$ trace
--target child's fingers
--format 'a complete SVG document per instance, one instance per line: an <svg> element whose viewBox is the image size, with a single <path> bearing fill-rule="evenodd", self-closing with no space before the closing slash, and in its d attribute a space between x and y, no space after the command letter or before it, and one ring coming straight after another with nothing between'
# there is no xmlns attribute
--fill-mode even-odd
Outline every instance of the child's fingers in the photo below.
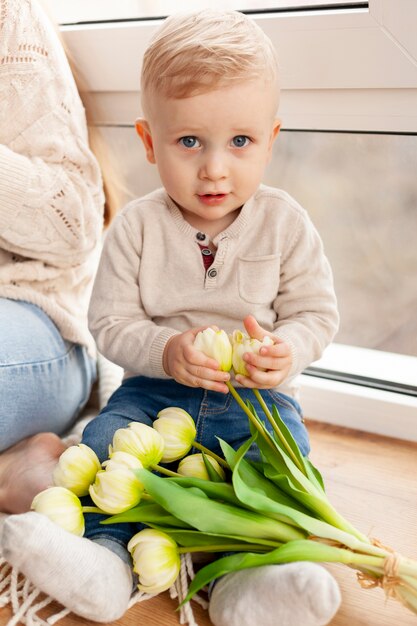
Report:
<svg viewBox="0 0 417 626"><path fill-rule="evenodd" d="M198 388L198 387L209 390L216 391L223 393L228 393L228 388L224 381L229 380L229 375L224 372L209 370L197 367L187 371L183 377L181 382L186 385L191 387Z"/></svg>
<svg viewBox="0 0 417 626"><path fill-rule="evenodd" d="M278 385L281 381L282 377L280 371L262 371L249 365L248 370L250 377L245 377L240 375L235 377L237 381L241 384L248 388L269 389Z"/></svg>
<svg viewBox="0 0 417 626"><path fill-rule="evenodd" d="M201 366L189 365L187 369L189 375L199 380L213 381L224 382L230 380L230 375L228 372L224 372L220 370L216 370L214 369Z"/></svg>
<svg viewBox="0 0 417 626"><path fill-rule="evenodd" d="M258 369L263 370L282 370L288 366L288 357L277 358L273 357L263 357L256 355L251 355L251 359L246 361L246 365L250 365Z"/></svg>
<svg viewBox="0 0 417 626"><path fill-rule="evenodd" d="M203 352L197 350L192 346L186 346L184 349L184 357L189 364L214 370L218 370L219 366L218 362L214 359L206 356Z"/></svg>
<svg viewBox="0 0 417 626"><path fill-rule="evenodd" d="M259 354L262 356L265 356L278 357L276 358L288 356L290 353L290 349L287 343L283 342L282 340L278 340L276 344L275 342L273 345L261 347Z"/></svg>
<svg viewBox="0 0 417 626"><path fill-rule="evenodd" d="M290 354L288 346L285 344L276 344L276 345L265 347L267 348L262 348L259 354L250 353L246 353L243 357L246 363L263 370L280 370L287 367Z"/></svg>

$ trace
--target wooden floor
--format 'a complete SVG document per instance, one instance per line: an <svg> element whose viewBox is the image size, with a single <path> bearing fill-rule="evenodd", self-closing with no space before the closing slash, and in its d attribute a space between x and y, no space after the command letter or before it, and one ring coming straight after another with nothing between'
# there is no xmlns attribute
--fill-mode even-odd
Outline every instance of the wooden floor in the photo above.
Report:
<svg viewBox="0 0 417 626"><path fill-rule="evenodd" d="M323 474L328 494L335 507L360 530L405 555L417 559L417 444L410 443L317 423L308 423L312 444L311 459ZM387 602L381 589L363 590L357 582L355 572L346 566L327 566L337 579L342 590L343 604L330 626L417 626L417 617L391 598ZM176 605L166 593L152 600L135 606L119 621L113 622L114 626L175 626L179 624L178 614L174 612ZM199 626L211 626L207 613L195 604L195 617ZM62 626L86 626L89 622L71 615L58 623ZM10 618L9 608L0 609L0 625L4 626Z"/></svg>

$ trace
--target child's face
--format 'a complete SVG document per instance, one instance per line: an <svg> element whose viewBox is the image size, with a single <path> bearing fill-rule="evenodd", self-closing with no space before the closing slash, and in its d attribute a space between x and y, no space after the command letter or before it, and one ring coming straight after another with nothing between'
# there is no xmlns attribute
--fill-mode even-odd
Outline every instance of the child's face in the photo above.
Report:
<svg viewBox="0 0 417 626"><path fill-rule="evenodd" d="M167 192L180 208L186 220L195 227L212 236L223 230L235 219L241 206L253 195L261 182L265 168L270 158L273 142L279 130L279 121L274 118L276 103L273 88L262 80L252 80L183 99L177 99L154 96L149 103L150 115L147 121L137 120L137 129L144 143L149 161L157 164L161 180Z"/></svg>

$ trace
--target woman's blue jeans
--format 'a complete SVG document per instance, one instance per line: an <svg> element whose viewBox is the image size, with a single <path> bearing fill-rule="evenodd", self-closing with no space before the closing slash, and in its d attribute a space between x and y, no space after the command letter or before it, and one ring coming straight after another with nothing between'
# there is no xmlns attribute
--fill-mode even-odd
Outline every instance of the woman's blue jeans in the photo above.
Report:
<svg viewBox="0 0 417 626"><path fill-rule="evenodd" d="M25 438L41 432L53 432L60 435L70 428L89 397L92 384L96 377L96 364L88 355L84 347L64 340L54 323L44 311L35 305L26 302L0 298L0 453Z"/></svg>
<svg viewBox="0 0 417 626"><path fill-rule="evenodd" d="M159 411L167 407L179 407L188 412L194 419L197 431L196 440L214 452L222 454L217 437L223 439L236 449L250 437L248 418L236 402L230 393L226 395L216 392L181 385L173 380L154 379L143 377L133 377L125 380L111 397L107 405L96 418L87 425L82 436L82 442L92 448L102 462L108 458L109 446L117 429L127 427L131 421L141 422L151 426ZM307 455L309 451L308 433L303 421L301 408L294 399L273 390L262 390L262 395L269 408L275 403L282 418L292 433L303 454ZM126 545L130 538L144 526L139 524L126 524L100 525L101 514L86 514L86 536L95 540L111 539L116 543ZM257 403L254 395L249 389L239 388L239 393L244 400L249 399L255 406ZM256 407L259 416L263 416L260 407Z"/></svg>

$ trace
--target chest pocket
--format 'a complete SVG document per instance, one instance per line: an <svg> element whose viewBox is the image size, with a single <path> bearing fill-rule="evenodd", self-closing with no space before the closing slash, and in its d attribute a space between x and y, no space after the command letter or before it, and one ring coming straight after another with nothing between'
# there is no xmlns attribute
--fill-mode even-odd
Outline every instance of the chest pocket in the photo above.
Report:
<svg viewBox="0 0 417 626"><path fill-rule="evenodd" d="M251 303L260 304L270 302L274 300L278 292L280 268L280 255L267 255L258 257L242 258L238 259L238 287L240 296L246 301Z"/></svg>

